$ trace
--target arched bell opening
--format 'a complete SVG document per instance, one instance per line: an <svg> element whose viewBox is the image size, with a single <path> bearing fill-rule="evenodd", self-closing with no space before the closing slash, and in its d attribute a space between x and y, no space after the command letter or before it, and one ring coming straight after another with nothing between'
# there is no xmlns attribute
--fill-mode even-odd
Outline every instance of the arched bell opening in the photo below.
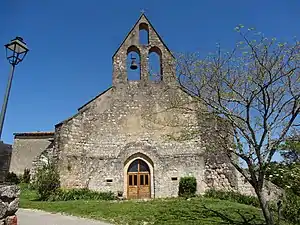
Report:
<svg viewBox="0 0 300 225"><path fill-rule="evenodd" d="M148 59L148 63L149 67L148 66L149 72L148 70L149 78L151 81L155 81L157 82L162 80L163 73L162 72L162 54L161 50L157 47L152 47L149 51Z"/></svg>
<svg viewBox="0 0 300 225"><path fill-rule="evenodd" d="M148 45L149 43L149 29L148 24L144 23L141 23L139 26L139 43L142 45Z"/></svg>
<svg viewBox="0 0 300 225"><path fill-rule="evenodd" d="M127 58L126 62L127 72L127 80L139 80L141 79L140 60L140 53L139 49L135 46L130 46L127 50Z"/></svg>

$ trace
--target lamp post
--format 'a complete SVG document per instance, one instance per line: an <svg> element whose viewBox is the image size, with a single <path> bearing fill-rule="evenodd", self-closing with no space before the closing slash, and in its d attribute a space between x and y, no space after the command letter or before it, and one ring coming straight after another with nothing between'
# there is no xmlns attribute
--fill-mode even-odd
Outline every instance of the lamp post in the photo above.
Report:
<svg viewBox="0 0 300 225"><path fill-rule="evenodd" d="M6 55L7 59L11 65L11 69L5 94L1 112L0 117L0 142L1 140L2 132L3 128L6 111L12 83L15 67L18 64L24 59L26 55L29 50L26 45L26 44L21 37L16 37L15 39L11 40L11 42L5 45L6 51Z"/></svg>

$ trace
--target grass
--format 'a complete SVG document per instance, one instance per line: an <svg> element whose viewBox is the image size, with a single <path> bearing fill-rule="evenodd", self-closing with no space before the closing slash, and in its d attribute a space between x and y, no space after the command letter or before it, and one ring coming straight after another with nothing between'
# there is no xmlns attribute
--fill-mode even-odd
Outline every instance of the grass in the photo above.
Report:
<svg viewBox="0 0 300 225"><path fill-rule="evenodd" d="M176 198L166 199L158 199L147 201L82 201L84 200L71 201L45 202L37 201L37 196L35 192L22 187L20 203L20 208L27 208L38 209L51 212L63 212L72 215L106 221L116 224L128 224L132 225L143 224L166 224L179 225L183 224L188 225L196 225L194 224L209 225L236 224L244 224L237 211L250 219L254 214L256 216L255 223L249 223L252 224L264 224L259 209L254 207L228 201L199 197L188 200ZM206 209L203 206L221 213L225 214L235 222L232 223L228 223L223 220L213 212Z"/></svg>

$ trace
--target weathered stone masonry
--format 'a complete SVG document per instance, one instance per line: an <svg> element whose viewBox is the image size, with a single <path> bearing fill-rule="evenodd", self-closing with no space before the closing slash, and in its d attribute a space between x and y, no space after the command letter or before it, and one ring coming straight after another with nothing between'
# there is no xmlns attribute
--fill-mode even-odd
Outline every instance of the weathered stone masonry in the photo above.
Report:
<svg viewBox="0 0 300 225"><path fill-rule="evenodd" d="M100 190L104 190L123 191L123 180L124 182L123 170L125 161L134 154L140 154L151 159L154 168L155 178L158 183L153 186L162 191L161 195L169 193L169 185L174 186L175 194L177 194L177 186L176 182L171 182L171 175L177 177L182 173L193 173L197 170L196 174L199 181L204 179L203 175L204 167L203 160L201 160L202 149L196 141L177 142L168 140L167 135L176 135L178 128L170 125L180 114L177 115L169 111L165 113L157 113L157 110L163 110L163 107L169 108L165 102L167 93L156 85L148 85L142 92L138 84L133 83L126 89L111 89L89 105L79 111L78 115L60 125L57 125L57 132L59 140L57 148L60 153L60 165L61 177L64 186L71 187L84 187L89 179L89 188ZM107 185L105 179L113 179L112 183ZM184 123L184 118L180 118L180 122ZM204 189L200 185L198 190ZM154 190L159 196L159 191Z"/></svg>
<svg viewBox="0 0 300 225"><path fill-rule="evenodd" d="M13 225L17 224L17 216L14 214L17 212L19 205L20 188L16 185L0 184L0 225Z"/></svg>

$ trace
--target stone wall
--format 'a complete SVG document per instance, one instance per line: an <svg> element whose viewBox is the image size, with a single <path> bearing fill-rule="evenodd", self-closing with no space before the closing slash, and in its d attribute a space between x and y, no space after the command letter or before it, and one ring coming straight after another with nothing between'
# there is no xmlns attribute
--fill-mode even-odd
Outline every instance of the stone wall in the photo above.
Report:
<svg viewBox="0 0 300 225"><path fill-rule="evenodd" d="M124 190L124 167L128 158L135 154L140 153L150 158L153 162L154 174L153 187L156 197L176 196L178 191L178 183L181 176L193 175L198 179L198 192L204 192L207 186L214 187L217 183L223 186L234 186L233 172L230 174L230 166L226 166L224 157L213 159L217 162L221 162L224 169L219 171L220 177L215 177L216 184L207 184L205 162L212 163L212 159L208 162L205 157L201 137L183 139L179 141L180 137L201 128L198 122L197 115L178 109L171 109L173 99L182 98L181 103L190 99L178 89L171 89L163 84L142 84L138 82L129 82L127 88L112 88L79 110L76 115L56 126L56 131L54 148L59 152L59 160L60 174L63 187L88 187L95 190L104 191L112 190L116 192ZM105 180L113 180L109 184Z"/></svg>
<svg viewBox="0 0 300 225"><path fill-rule="evenodd" d="M53 132L33 132L29 133L18 133L14 134L14 141L12 149L12 155L10 167L10 171L15 173L19 175L23 174L25 168L30 169L32 168L32 164L35 159L50 145L53 138L54 134Z"/></svg>
<svg viewBox="0 0 300 225"><path fill-rule="evenodd" d="M16 213L18 209L19 205L19 203L20 189L15 185L10 185L0 184L0 225L17 225L17 218Z"/></svg>
<svg viewBox="0 0 300 225"><path fill-rule="evenodd" d="M225 154L221 152L211 151L213 152L206 152L205 163L205 175L206 181L208 188L213 188L217 190L236 190L238 186L237 173L235 169L231 164L226 154Z"/></svg>
<svg viewBox="0 0 300 225"><path fill-rule="evenodd" d="M266 199L270 201L271 200L276 200L282 198L284 194L284 190L278 187L272 183L268 181L265 181L264 190L263 192ZM245 195L254 196L256 197L256 194L254 189L251 185L251 184L247 182L245 178L244 178L239 172L237 177L238 179L238 192Z"/></svg>
<svg viewBox="0 0 300 225"><path fill-rule="evenodd" d="M0 183L4 181L7 173L8 173L9 169L10 161L11 161L12 147L10 144L4 144L4 143L0 141Z"/></svg>
<svg viewBox="0 0 300 225"><path fill-rule="evenodd" d="M197 194L204 193L207 187L205 176L205 167L203 155L185 154L180 155L177 155L165 157L161 159L165 164L161 172L157 178L157 197L178 197L179 183L181 177L192 176L196 178L197 182Z"/></svg>

